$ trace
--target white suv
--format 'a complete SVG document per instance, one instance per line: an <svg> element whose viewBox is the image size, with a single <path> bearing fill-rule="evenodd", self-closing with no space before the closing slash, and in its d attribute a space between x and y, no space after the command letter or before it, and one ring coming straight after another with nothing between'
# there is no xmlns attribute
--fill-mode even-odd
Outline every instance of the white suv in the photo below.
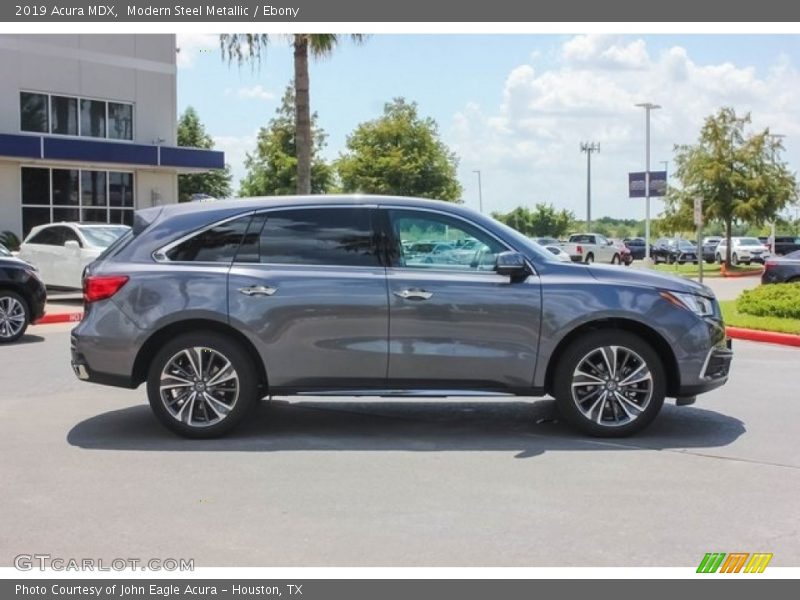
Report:
<svg viewBox="0 0 800 600"><path fill-rule="evenodd" d="M756 237L731 237L731 264L736 265L740 263L749 264L752 262L757 262L764 263L771 255L768 247L763 244ZM724 236L716 248L716 261L721 263L725 260L727 244L727 240Z"/></svg>

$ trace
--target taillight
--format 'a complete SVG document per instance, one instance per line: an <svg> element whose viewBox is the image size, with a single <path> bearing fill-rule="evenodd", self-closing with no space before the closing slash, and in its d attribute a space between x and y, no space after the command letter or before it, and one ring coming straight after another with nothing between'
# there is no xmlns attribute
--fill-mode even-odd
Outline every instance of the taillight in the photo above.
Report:
<svg viewBox="0 0 800 600"><path fill-rule="evenodd" d="M769 261L769 260L765 262L765 270L769 270L777 266L777 263L774 261Z"/></svg>
<svg viewBox="0 0 800 600"><path fill-rule="evenodd" d="M86 304L109 298L118 292L128 281L130 277L123 275L91 275L84 278L83 285L83 299Z"/></svg>
<svg viewBox="0 0 800 600"><path fill-rule="evenodd" d="M582 254L583 251L582 246L578 245L577 244L576 251L578 254Z"/></svg>

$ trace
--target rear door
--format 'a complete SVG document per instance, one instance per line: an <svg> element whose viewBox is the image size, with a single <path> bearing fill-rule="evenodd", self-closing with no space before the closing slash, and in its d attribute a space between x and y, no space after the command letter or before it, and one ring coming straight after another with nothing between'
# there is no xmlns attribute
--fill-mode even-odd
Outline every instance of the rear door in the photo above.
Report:
<svg viewBox="0 0 800 600"><path fill-rule="evenodd" d="M510 248L482 228L463 219L431 210L387 207L381 211L389 240L391 263L387 270L390 313L389 340L389 387L401 389L506 390L531 388L538 345L541 314L540 282L535 274L518 283L494 272L495 255ZM405 254L399 240L412 240L416 237L441 242L455 242L474 239L479 242L471 256L456 255L448 262L427 262L422 256Z"/></svg>
<svg viewBox="0 0 800 600"><path fill-rule="evenodd" d="M248 333L259 347L264 360L270 387L273 392L327 390L355 388L384 388L386 381L388 346L388 307L385 269L380 258L374 221L377 212L374 207L345 205L272 209L256 215L230 270L228 286L230 324Z"/></svg>

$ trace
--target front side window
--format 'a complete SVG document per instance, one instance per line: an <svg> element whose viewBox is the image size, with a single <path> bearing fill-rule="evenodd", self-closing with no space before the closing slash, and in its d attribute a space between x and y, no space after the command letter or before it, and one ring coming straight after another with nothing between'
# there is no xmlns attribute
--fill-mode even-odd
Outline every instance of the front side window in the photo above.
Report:
<svg viewBox="0 0 800 600"><path fill-rule="evenodd" d="M179 262L206 262L231 263L239 247L252 216L249 215L225 222L201 232L167 251L166 255L169 260Z"/></svg>
<svg viewBox="0 0 800 600"><path fill-rule="evenodd" d="M26 132L49 133L49 121L48 96L45 94L25 92L20 92L20 115L21 119L20 126L21 130Z"/></svg>
<svg viewBox="0 0 800 600"><path fill-rule="evenodd" d="M460 271L494 271L497 254L506 250L502 244L484 231L461 220L436 213L396 209L388 212L396 246L392 253L392 265L401 268L432 269Z"/></svg>
<svg viewBox="0 0 800 600"><path fill-rule="evenodd" d="M77 98L71 97L55 96L51 96L50 109L51 115L52 133L64 135L78 135L78 103Z"/></svg>
<svg viewBox="0 0 800 600"><path fill-rule="evenodd" d="M266 213L266 220L259 239L261 263L349 266L379 266L377 245L371 218L372 209L358 207L316 208L277 210Z"/></svg>

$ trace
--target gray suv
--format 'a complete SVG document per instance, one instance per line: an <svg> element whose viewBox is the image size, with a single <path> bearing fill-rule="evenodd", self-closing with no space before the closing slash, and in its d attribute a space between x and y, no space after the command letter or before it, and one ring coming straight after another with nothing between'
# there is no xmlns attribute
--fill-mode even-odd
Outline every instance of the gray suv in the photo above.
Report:
<svg viewBox="0 0 800 600"><path fill-rule="evenodd" d="M564 419L586 434L617 437L639 431L654 419L667 396L689 405L697 395L726 383L732 355L716 300L709 288L689 280L606 266L564 263L517 232L485 216L453 204L429 200L372 196L310 196L242 199L157 207L138 211L133 229L88 267L84 279L85 315L71 336L73 370L81 380L132 388L146 382L151 409L166 427L186 437L202 438L223 435L243 420L261 397L294 394L458 396L553 395ZM406 251L417 240L471 248L472 252L452 252L442 261Z"/></svg>

